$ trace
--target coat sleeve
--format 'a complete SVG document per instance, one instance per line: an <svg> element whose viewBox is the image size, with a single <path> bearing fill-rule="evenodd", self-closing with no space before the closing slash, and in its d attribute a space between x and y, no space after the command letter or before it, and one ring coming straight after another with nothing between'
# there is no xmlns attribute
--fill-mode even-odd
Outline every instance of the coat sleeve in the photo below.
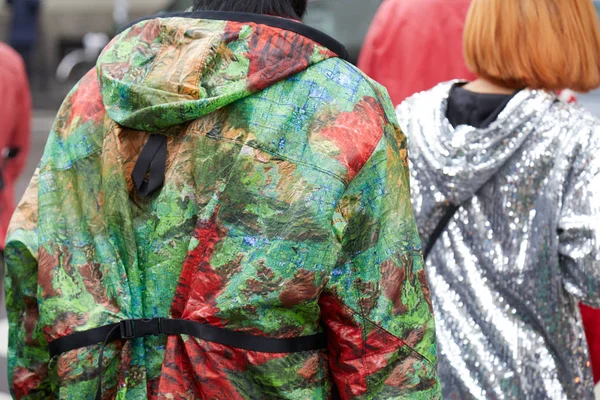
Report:
<svg viewBox="0 0 600 400"><path fill-rule="evenodd" d="M437 359L434 320L419 238L410 201L405 137L391 123L373 154L347 188L338 205L332 223L340 254L327 288L322 295L320 303L323 323L327 326L330 370L340 399L440 399L441 395L436 369Z"/></svg>
<svg viewBox="0 0 600 400"><path fill-rule="evenodd" d="M39 324L38 295L38 247L37 228L38 206L38 172L35 173L26 192L13 217L5 250L6 270L6 300L9 324L8 373L12 396L17 399L45 399L52 398L50 384L48 377L48 365L49 359L46 338Z"/></svg>
<svg viewBox="0 0 600 400"><path fill-rule="evenodd" d="M600 149L600 129L596 129L592 134L588 142L580 145L582 151L575 159L563 196L563 204L558 225L560 266L565 279L565 289L586 304L595 307L600 307L600 158L596 157Z"/></svg>

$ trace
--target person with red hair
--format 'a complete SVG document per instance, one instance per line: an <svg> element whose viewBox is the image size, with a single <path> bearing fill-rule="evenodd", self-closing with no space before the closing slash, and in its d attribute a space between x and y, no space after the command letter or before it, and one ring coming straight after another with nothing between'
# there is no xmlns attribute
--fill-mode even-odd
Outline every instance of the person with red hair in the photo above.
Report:
<svg viewBox="0 0 600 400"><path fill-rule="evenodd" d="M395 105L399 104L409 96L433 87L441 82L460 78L472 80L476 77L468 68L462 56L463 52L463 32L467 13L472 0L385 0L379 9L368 33L359 60L359 66L366 74L386 87ZM600 382L600 310L581 305L581 311L591 356L595 382ZM572 90L562 90L559 97L563 101L571 103L577 101Z"/></svg>
<svg viewBox="0 0 600 400"><path fill-rule="evenodd" d="M399 124L408 139L411 177L411 194L424 250L433 303L439 349L439 373L445 399L594 399L590 359L578 302L600 308L600 158L600 120L578 106L560 101L556 92L569 88L583 93L600 88L600 25L591 0L473 0L465 23L463 48L466 66L478 76L472 81L451 80L409 97L397 108ZM462 63L459 52L446 61Z"/></svg>

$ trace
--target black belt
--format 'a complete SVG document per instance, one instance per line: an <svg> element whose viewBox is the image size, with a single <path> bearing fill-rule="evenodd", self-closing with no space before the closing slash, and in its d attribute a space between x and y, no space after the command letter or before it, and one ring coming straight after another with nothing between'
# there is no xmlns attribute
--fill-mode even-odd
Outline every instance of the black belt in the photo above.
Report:
<svg viewBox="0 0 600 400"><path fill-rule="evenodd" d="M102 395L102 365L104 348L109 343L120 339L127 340L155 335L187 335L211 342L245 350L269 353L293 353L317 350L326 348L326 333L320 333L315 335L284 339L262 337L215 327L190 320L159 318L151 319L131 319L81 332L76 333L51 341L48 346L51 358L69 351L101 343L100 355L98 363L99 379L96 399L100 400Z"/></svg>

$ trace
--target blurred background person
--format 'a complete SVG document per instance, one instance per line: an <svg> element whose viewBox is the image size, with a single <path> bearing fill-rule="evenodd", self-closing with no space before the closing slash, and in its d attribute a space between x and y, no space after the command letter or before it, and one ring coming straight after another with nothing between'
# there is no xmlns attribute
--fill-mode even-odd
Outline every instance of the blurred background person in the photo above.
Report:
<svg viewBox="0 0 600 400"><path fill-rule="evenodd" d="M9 43L21 56L25 62L26 67L29 75L31 74L31 66L34 47L38 33L38 17L40 6L40 0L6 0L8 4L12 7L12 18L10 26Z"/></svg>
<svg viewBox="0 0 600 400"><path fill-rule="evenodd" d="M0 359L0 400L7 400L8 386L6 376L7 323L4 305L4 258L5 238L8 226L15 207L15 189L17 180L25 168L29 151L31 131L31 104L30 91L24 63L19 54L6 44L0 42L0 305Z"/></svg>
<svg viewBox="0 0 600 400"><path fill-rule="evenodd" d="M473 79L473 75L457 55L462 54L462 37L465 19L471 0L385 0L377 11L363 45L358 64L359 68L372 78L387 88L393 102L396 106L407 97L415 93L429 89L441 82L456 78Z"/></svg>
<svg viewBox="0 0 600 400"><path fill-rule="evenodd" d="M584 93L600 86L600 29L593 5L589 0L474 0L468 15L464 36L466 64L479 77L471 82L448 82L407 99L398 109L399 121L409 140L413 200L425 252L433 297L440 351L439 373L446 399L593 399L593 380L578 301L600 307L600 121L581 108L560 101L552 92L570 87Z"/></svg>
<svg viewBox="0 0 600 400"><path fill-rule="evenodd" d="M15 198L14 186L22 171L27 159L30 139L31 111L31 100L29 86L24 63L20 56L7 45L0 42L0 176L0 250L4 251L5 236L10 219L15 207Z"/></svg>

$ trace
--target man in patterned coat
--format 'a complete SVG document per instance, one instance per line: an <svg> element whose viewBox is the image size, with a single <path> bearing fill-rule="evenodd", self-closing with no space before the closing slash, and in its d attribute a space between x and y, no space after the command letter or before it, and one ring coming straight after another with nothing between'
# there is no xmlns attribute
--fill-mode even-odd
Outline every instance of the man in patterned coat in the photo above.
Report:
<svg viewBox="0 0 600 400"><path fill-rule="evenodd" d="M6 249L10 332L9 369L13 395L19 399L413 399L440 399L436 367L435 329L418 234L409 197L406 145L385 90L344 60L345 49L333 39L300 23L307 0L200 0L194 12L148 19L131 26L107 46L94 69L68 95L52 130L43 159L13 219Z"/></svg>

